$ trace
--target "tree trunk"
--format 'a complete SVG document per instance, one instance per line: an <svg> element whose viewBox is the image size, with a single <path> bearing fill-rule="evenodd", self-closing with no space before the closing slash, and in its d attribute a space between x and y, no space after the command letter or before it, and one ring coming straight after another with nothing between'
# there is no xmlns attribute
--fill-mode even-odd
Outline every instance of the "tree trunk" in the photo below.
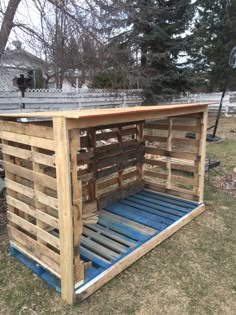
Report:
<svg viewBox="0 0 236 315"><path fill-rule="evenodd" d="M12 28L13 26L13 22L16 11L21 0L9 0L9 1L3 20L0 32L0 58L3 53L6 47L7 42Z"/></svg>

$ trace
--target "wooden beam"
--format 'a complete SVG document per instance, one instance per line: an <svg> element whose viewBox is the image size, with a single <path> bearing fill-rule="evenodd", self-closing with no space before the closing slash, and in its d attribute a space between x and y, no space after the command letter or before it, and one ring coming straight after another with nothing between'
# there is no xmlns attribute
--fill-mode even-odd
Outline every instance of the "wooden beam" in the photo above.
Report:
<svg viewBox="0 0 236 315"><path fill-rule="evenodd" d="M206 138L207 130L208 116L208 112L204 110L203 115L201 122L201 136L199 148L199 154L201 157L201 161L198 165L198 171L199 177L198 175L199 183L199 193L198 191L199 197L199 202L203 202L204 186L205 168L206 148Z"/></svg>
<svg viewBox="0 0 236 315"><path fill-rule="evenodd" d="M82 216L82 182L78 179L77 170L78 167L77 162L77 154L80 149L80 129L73 129L70 133L70 147L72 183L72 187L73 217L73 247L74 257L73 261L74 271L74 284L79 281L84 280L84 269L83 265L80 260L80 250L79 252L80 239L83 231Z"/></svg>
<svg viewBox="0 0 236 315"><path fill-rule="evenodd" d="M56 163L57 185L59 208L59 216L60 238L61 249L60 253L61 269L61 287L62 297L66 302L71 304L73 303L74 285L73 254L73 214L72 199L71 182L69 140L66 118L58 117L53 119L53 123L55 144Z"/></svg>

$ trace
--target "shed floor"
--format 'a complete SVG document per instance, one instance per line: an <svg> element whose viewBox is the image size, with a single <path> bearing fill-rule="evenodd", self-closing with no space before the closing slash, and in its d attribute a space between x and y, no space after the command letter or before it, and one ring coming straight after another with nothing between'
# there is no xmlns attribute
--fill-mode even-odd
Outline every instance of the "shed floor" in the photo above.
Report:
<svg viewBox="0 0 236 315"><path fill-rule="evenodd" d="M99 212L99 219L97 224L88 224L84 226L84 231L81 240L80 252L82 261L92 261L92 267L85 270L86 278L84 283L74 289L79 291L83 289L83 286L87 284L106 270L158 234L191 212L200 205L196 202L188 201L148 190L143 190L105 208ZM60 283L58 279L43 268L34 267L34 262L22 254L11 246L11 253L32 270L58 291L60 290ZM58 233L54 231L55 236Z"/></svg>

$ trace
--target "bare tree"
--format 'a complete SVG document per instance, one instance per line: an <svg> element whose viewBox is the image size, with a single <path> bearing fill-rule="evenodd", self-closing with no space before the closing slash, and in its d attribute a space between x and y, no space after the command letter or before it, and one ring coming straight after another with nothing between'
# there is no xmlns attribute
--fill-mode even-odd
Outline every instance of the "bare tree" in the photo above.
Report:
<svg viewBox="0 0 236 315"><path fill-rule="evenodd" d="M11 31L13 27L13 23L14 17L21 0L9 0L6 11L4 15L2 25L0 31L0 58L3 53L6 47L7 42Z"/></svg>

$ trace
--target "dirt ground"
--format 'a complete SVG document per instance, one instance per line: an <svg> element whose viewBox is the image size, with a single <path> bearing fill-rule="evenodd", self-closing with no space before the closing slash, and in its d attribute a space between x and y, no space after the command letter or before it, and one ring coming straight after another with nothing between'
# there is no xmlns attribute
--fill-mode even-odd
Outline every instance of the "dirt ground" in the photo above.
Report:
<svg viewBox="0 0 236 315"><path fill-rule="evenodd" d="M236 217L235 213L236 205L236 195L232 192L225 189L223 177L231 174L232 169L236 164L236 118L222 118L219 127L219 134L224 140L217 144L207 144L207 157L221 160L221 166L206 173L205 184L205 200L207 211L131 266L78 306L68 306L61 300L60 296L39 279L33 273L9 255L6 230L5 199L0 199L0 315L22 315L26 314L39 315L63 314L110 315L126 314L147 315L169 314L174 315L236 315ZM209 125L215 120L210 118Z"/></svg>

